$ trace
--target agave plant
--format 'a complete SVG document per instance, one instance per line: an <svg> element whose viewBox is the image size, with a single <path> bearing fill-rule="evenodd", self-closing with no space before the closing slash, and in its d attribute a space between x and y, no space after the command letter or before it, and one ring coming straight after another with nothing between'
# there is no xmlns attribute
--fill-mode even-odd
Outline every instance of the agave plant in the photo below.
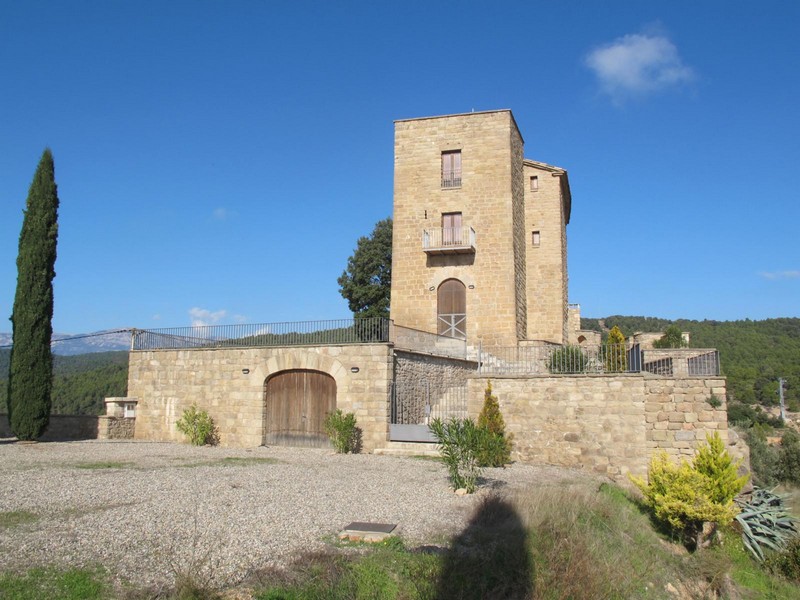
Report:
<svg viewBox="0 0 800 600"><path fill-rule="evenodd" d="M742 528L742 537L744 545L757 560L764 561L766 548L777 551L782 550L790 539L798 534L797 520L788 514L783 502L784 497L775 494L771 491L755 488L751 498L747 501L741 500L736 501L741 511L735 518Z"/></svg>

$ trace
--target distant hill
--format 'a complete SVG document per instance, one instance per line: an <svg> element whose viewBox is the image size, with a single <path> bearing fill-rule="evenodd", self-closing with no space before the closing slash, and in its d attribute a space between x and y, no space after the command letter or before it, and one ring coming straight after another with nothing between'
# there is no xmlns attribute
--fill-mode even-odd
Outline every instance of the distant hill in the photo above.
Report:
<svg viewBox="0 0 800 600"><path fill-rule="evenodd" d="M729 399L748 404L757 403L766 406L775 406L778 402L778 377L786 379L785 398L793 411L800 410L800 318L781 318L758 321L669 320L651 317L622 316L616 315L601 319L581 318L581 327L602 332L601 320L607 329L617 325L626 336L639 331L663 331L668 325L675 324L683 331L690 331L691 346L698 348L715 348L719 350L722 369L728 380Z"/></svg>
<svg viewBox="0 0 800 600"><path fill-rule="evenodd" d="M69 356L55 355L54 360L54 381L52 414L104 414L104 397L125 396L127 391L128 359L128 351L114 351L112 352L98 352ZM0 412L6 412L7 383L10 349L1 349L0 354Z"/></svg>
<svg viewBox="0 0 800 600"><path fill-rule="evenodd" d="M74 355L101 352L118 351L127 351L130 347L130 332L126 330L107 330L84 334L74 334L54 333L52 347L53 354L62 355ZM12 335L8 333L0 333L0 347L9 347L12 343Z"/></svg>

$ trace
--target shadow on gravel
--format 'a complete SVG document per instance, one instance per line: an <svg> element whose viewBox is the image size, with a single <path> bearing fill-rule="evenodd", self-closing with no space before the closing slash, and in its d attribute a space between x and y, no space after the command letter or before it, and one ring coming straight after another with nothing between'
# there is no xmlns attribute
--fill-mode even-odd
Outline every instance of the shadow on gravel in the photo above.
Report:
<svg viewBox="0 0 800 600"><path fill-rule="evenodd" d="M489 495L481 503L464 531L454 539L448 552L444 555L441 577L438 583L437 598L442 600L497 599L521 600L531 597L533 590L533 560L529 549L526 529L513 505L507 501L495 495Z"/></svg>

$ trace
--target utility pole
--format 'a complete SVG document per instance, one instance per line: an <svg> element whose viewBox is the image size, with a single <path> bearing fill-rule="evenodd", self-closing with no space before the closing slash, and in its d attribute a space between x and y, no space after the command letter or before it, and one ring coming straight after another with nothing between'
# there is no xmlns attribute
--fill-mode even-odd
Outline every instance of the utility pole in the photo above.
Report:
<svg viewBox="0 0 800 600"><path fill-rule="evenodd" d="M785 408L784 397L784 392L783 387L786 380L782 378L778 378L779 388L780 410L780 415L782 420L786 420Z"/></svg>

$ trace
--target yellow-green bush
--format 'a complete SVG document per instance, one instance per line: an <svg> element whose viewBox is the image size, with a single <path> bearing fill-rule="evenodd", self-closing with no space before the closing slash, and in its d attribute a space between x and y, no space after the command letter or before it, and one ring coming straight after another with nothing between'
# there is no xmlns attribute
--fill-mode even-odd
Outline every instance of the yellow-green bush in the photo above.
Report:
<svg viewBox="0 0 800 600"><path fill-rule="evenodd" d="M726 450L720 436L715 432L713 436L707 436L707 444L701 447L691 463L685 462L678 464L671 461L666 452L662 451L653 456L649 468L649 482L635 477L630 478L643 493L645 501L653 510L656 518L679 530L689 533L702 529L702 522L729 523L739 511L733 501L747 481L747 476L738 477L737 471L740 463L734 462Z"/></svg>

